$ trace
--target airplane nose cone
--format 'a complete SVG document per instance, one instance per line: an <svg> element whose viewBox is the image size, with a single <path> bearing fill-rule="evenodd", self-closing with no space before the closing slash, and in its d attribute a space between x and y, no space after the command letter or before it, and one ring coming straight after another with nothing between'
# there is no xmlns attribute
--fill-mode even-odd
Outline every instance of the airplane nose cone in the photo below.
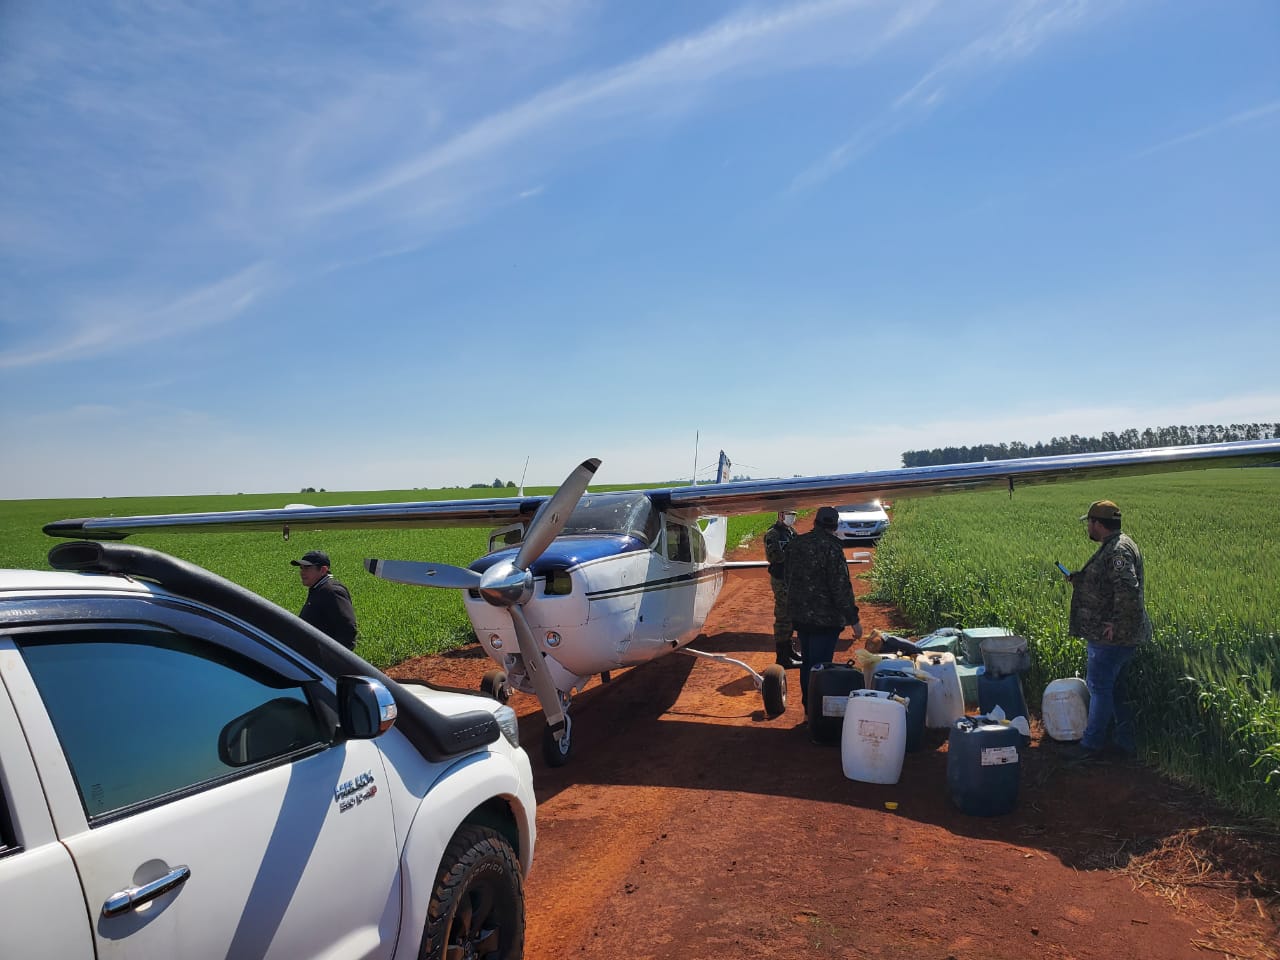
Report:
<svg viewBox="0 0 1280 960"><path fill-rule="evenodd" d="M482 575L478 590L482 597L492 605L506 607L525 602L533 595L533 577L530 571L518 568L510 561L495 564Z"/></svg>

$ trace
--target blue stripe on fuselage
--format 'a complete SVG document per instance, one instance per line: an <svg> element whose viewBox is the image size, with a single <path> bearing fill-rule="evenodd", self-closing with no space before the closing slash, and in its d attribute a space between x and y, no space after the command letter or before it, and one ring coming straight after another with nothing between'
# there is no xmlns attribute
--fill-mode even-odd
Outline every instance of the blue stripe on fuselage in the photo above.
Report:
<svg viewBox="0 0 1280 960"><path fill-rule="evenodd" d="M530 569L535 577L544 576L550 571L568 569L586 562L638 551L647 551L650 547L638 538L619 535L600 536L574 535L557 538L548 547L532 564ZM469 565L471 570L482 573L500 560L514 560L520 548L516 546L498 551L476 560Z"/></svg>

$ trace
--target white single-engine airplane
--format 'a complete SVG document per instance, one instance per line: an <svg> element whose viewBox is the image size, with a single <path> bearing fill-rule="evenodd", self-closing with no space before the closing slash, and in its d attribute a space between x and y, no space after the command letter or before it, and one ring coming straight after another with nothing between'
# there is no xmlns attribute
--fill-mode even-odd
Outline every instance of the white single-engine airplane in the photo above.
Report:
<svg viewBox="0 0 1280 960"><path fill-rule="evenodd" d="M773 663L760 674L741 661L688 648L700 631L722 587L726 568L760 566L764 563L725 561L727 516L882 498L897 498L1095 478L1268 463L1280 460L1280 439L921 467L833 476L728 482L728 459L721 453L716 483L605 493L586 492L600 462L589 458L573 470L554 495L486 499L277 509L58 521L43 527L50 536L119 539L144 531L300 530L305 529L491 526L490 551L465 568L412 560L365 560L372 574L395 582L459 590L481 646L498 667L485 675L481 690L505 702L513 689L536 695L547 720L542 752L551 766L567 763L571 748L570 699L595 675L640 664L675 651L737 665L752 676L770 718L785 711L787 695L785 669Z"/></svg>

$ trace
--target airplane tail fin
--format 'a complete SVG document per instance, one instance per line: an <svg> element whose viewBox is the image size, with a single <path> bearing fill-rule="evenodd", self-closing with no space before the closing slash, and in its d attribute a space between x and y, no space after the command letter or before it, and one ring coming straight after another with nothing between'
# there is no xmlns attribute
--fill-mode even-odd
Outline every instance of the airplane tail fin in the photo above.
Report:
<svg viewBox="0 0 1280 960"><path fill-rule="evenodd" d="M719 459L715 482L720 483L726 482L730 479L731 462L723 450L720 450Z"/></svg>

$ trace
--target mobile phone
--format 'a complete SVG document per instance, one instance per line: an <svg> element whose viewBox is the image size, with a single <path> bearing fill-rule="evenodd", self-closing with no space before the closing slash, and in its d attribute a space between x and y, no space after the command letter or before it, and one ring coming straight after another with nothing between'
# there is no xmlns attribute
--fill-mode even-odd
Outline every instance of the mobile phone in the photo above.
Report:
<svg viewBox="0 0 1280 960"><path fill-rule="evenodd" d="M1060 570L1064 577L1070 578L1071 572L1064 566L1059 562L1055 562L1055 566Z"/></svg>

